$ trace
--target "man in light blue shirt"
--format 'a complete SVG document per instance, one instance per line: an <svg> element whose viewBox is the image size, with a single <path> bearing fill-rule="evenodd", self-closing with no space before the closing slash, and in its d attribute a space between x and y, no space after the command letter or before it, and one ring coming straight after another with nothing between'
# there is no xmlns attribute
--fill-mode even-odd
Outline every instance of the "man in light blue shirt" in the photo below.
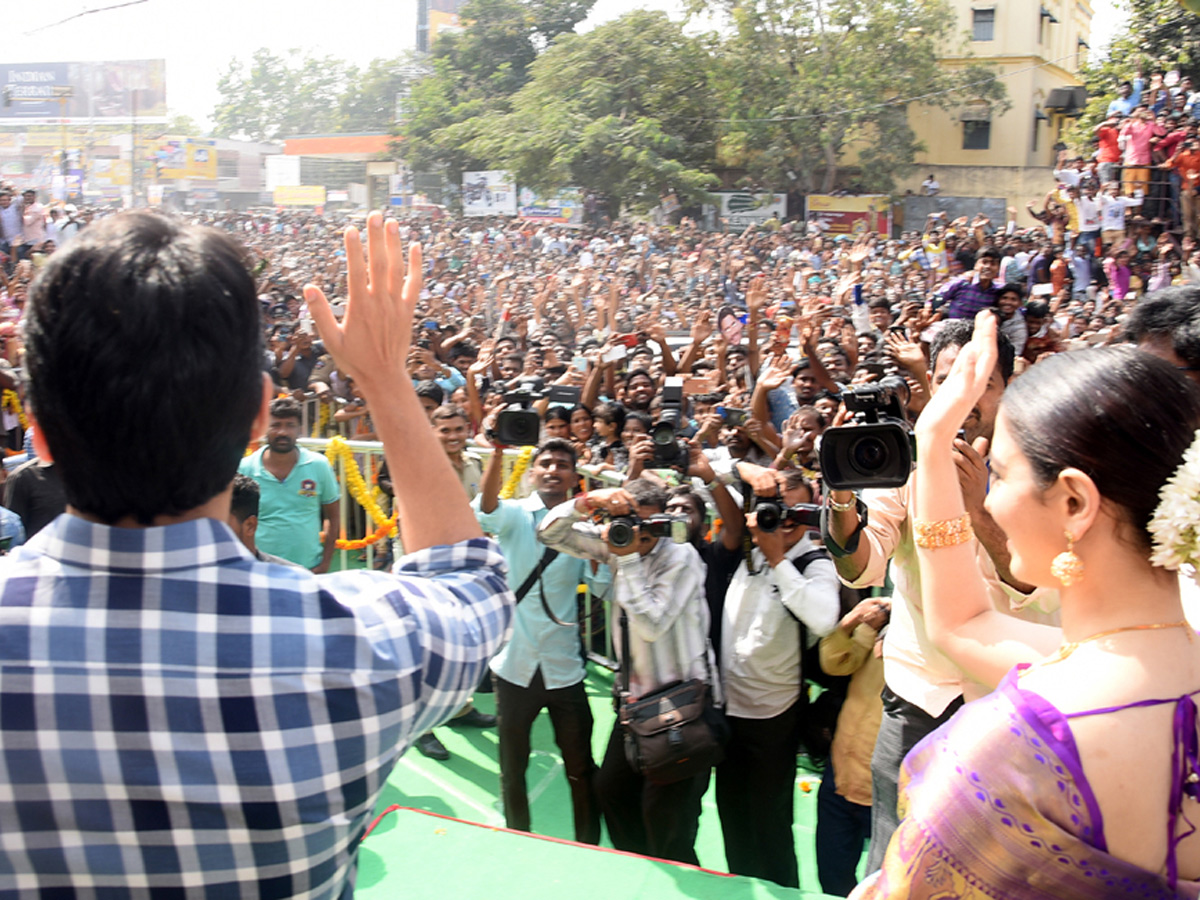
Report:
<svg viewBox="0 0 1200 900"><path fill-rule="evenodd" d="M576 840L582 843L599 844L599 811L592 796L591 781L595 767L591 750L593 719L583 683L585 669L577 622L577 589L584 575L585 561L565 555L554 555L517 605L511 640L491 662L496 697L502 794L507 827L526 832L532 830L526 784L532 725L543 708L548 710L571 790ZM496 447L485 470L480 493L472 503L480 526L495 537L509 564L509 586L517 592L547 555L547 548L538 541L536 530L549 509L566 501L577 481L575 447L564 439L549 439L535 451L529 471L536 492L522 500L499 500L503 469L503 447Z"/></svg>
<svg viewBox="0 0 1200 900"><path fill-rule="evenodd" d="M1118 113L1127 118L1140 103L1144 85L1144 78L1139 74L1133 82L1125 81L1118 86L1118 96L1110 102L1106 112L1106 118Z"/></svg>

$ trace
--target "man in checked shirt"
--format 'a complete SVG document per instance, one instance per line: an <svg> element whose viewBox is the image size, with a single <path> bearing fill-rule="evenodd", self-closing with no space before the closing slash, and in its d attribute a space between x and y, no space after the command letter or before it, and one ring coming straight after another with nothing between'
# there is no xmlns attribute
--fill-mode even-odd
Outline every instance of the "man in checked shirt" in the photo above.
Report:
<svg viewBox="0 0 1200 900"><path fill-rule="evenodd" d="M255 559L228 527L232 481L249 437L263 432L273 388L261 371L260 307L242 249L223 233L131 212L92 226L48 264L31 292L27 324L28 367L38 415L38 450L61 470L68 510L0 565L0 896L350 898L358 843L392 767L411 741L461 708L508 632L512 602L499 549L482 536L449 461L429 426L406 371L413 312L421 290L420 247L411 245L407 268L397 226L374 213L367 221L369 264L356 229L346 231L350 305L340 326L318 288L305 294L327 348L368 398L392 468L407 471L395 494L409 552L390 575L362 570L321 576Z"/></svg>

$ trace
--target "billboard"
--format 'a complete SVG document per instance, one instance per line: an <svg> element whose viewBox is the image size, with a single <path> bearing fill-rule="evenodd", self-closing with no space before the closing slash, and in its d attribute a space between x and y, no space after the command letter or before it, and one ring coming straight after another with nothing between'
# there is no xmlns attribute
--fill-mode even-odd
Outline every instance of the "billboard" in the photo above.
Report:
<svg viewBox="0 0 1200 900"><path fill-rule="evenodd" d="M159 176L168 179L191 178L215 179L217 175L217 153L214 140L194 139L164 139L153 152L159 167Z"/></svg>
<svg viewBox="0 0 1200 900"><path fill-rule="evenodd" d="M298 186L280 186L275 188L273 192L273 203L277 206L320 206L326 202L326 194L324 186L312 186L300 185Z"/></svg>
<svg viewBox="0 0 1200 900"><path fill-rule="evenodd" d="M527 219L564 224L582 224L584 215L582 192L576 188L564 189L550 196L541 196L526 188L521 188L518 193L518 215Z"/></svg>
<svg viewBox="0 0 1200 900"><path fill-rule="evenodd" d="M782 221L786 216L786 197L783 193L742 191L715 192L720 201L720 209L719 216L727 221L728 226L744 228L752 224L761 224L773 216Z"/></svg>
<svg viewBox="0 0 1200 900"><path fill-rule="evenodd" d="M890 236L891 228L891 199L886 195L837 196L812 194L806 197L806 207L810 218L815 216L825 232L831 234L861 234L868 231Z"/></svg>
<svg viewBox="0 0 1200 900"><path fill-rule="evenodd" d="M462 192L463 212L465 216L515 216L517 212L517 194L512 176L507 172L496 170L462 172Z"/></svg>
<svg viewBox="0 0 1200 900"><path fill-rule="evenodd" d="M0 63L0 124L68 123L130 124L134 120L147 123L162 123L166 121L165 61L160 59L98 62Z"/></svg>

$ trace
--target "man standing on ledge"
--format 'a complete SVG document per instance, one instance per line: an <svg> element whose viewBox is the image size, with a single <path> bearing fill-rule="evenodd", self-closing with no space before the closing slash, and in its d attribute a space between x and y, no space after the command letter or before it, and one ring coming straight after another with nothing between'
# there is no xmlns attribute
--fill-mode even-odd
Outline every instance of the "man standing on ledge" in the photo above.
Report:
<svg viewBox="0 0 1200 900"><path fill-rule="evenodd" d="M327 573L336 545L339 517L339 488L331 466L324 457L297 446L302 420L300 405L288 397L271 401L265 446L239 463L239 472L254 479L261 487L256 544L265 552L309 568L316 574Z"/></svg>
<svg viewBox="0 0 1200 900"><path fill-rule="evenodd" d="M430 428L405 370L421 283L421 248L412 246L406 268L397 223L368 217L369 265L356 228L345 231L349 297L344 324L339 324L318 288L306 288L309 307L340 370L351 375L367 398L392 469L406 472L394 491L409 552L390 574L358 570L322 576L256 559L228 526L233 479L247 442L266 428L272 385L262 372L263 342L255 283L242 248L225 234L145 213L125 213L90 227L48 263L32 289L27 316L27 362L38 419L38 452L60 467L68 510L0 565L0 794L0 895L350 898L355 880L357 848L395 761L414 739L461 707L508 633L513 601L498 547L482 537L454 472Z"/></svg>

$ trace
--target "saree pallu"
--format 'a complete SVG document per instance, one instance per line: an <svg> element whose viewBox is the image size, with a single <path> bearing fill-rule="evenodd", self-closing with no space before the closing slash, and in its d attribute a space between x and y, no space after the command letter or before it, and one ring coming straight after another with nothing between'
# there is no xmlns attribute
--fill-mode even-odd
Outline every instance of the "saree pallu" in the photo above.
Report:
<svg viewBox="0 0 1200 900"><path fill-rule="evenodd" d="M1015 668L992 694L967 705L943 727L919 743L905 759L900 777L900 826L889 845L882 872L851 895L855 898L910 898L914 900L1030 900L1034 898L1198 898L1200 882L1180 882L1173 890L1166 878L1111 856L1107 851L1101 812L1084 774L1067 719L1046 700L1018 688ZM1147 826L1166 828L1169 811L1164 808L1162 821Z"/></svg>

